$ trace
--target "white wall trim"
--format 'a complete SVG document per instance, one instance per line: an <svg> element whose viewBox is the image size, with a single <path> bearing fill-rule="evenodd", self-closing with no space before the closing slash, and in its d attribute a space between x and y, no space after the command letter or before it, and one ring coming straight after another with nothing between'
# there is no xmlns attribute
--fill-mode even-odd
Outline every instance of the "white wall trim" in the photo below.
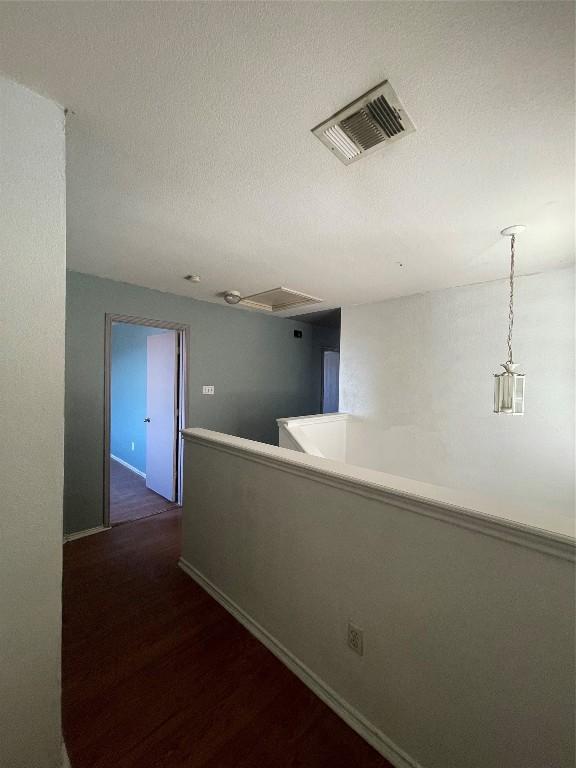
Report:
<svg viewBox="0 0 576 768"><path fill-rule="evenodd" d="M397 768L424 768L413 759L341 697L272 635L184 558L180 558L178 563L180 568L205 590L283 663L316 695L374 748Z"/></svg>
<svg viewBox="0 0 576 768"><path fill-rule="evenodd" d="M63 741L62 748L62 768L71 768L71 764L68 755L65 743Z"/></svg>
<svg viewBox="0 0 576 768"><path fill-rule="evenodd" d="M351 419L350 414L338 412L327 414L277 419L278 433L279 437L278 441L279 447L293 448L309 455L340 461L346 461L348 424Z"/></svg>
<svg viewBox="0 0 576 768"><path fill-rule="evenodd" d="M129 464L129 463L110 453L110 458L145 479L146 477L146 473Z"/></svg>
<svg viewBox="0 0 576 768"><path fill-rule="evenodd" d="M514 518L506 506L493 506L485 501L473 504L468 499L471 495L464 492L392 476L383 473L256 442L199 428L182 430L185 440L219 451L238 456L250 461L273 467L280 471L303 477L368 498L379 500L400 509L433 518L557 557L572 562L576 561L576 542L572 536L530 525ZM394 486L386 484L393 480Z"/></svg>
<svg viewBox="0 0 576 768"><path fill-rule="evenodd" d="M296 424L300 426L307 424L312 424L339 421L347 421L352 418L350 414L341 412L336 413L318 414L309 416L291 417L280 418L276 420L278 425L285 424Z"/></svg>
<svg viewBox="0 0 576 768"><path fill-rule="evenodd" d="M309 455L326 458L324 455L305 432L297 424L285 423L278 423L279 433L279 442L282 447L288 447L281 445L288 436L288 442L297 450Z"/></svg>
<svg viewBox="0 0 576 768"><path fill-rule="evenodd" d="M80 531L67 534L64 535L64 543L78 539L112 529L110 526L105 526L101 525L93 528L87 529Z"/></svg>

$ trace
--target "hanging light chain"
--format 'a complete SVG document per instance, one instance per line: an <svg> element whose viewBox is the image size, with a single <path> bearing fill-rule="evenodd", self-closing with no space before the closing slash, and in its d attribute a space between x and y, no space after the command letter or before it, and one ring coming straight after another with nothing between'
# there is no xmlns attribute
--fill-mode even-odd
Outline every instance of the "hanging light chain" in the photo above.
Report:
<svg viewBox="0 0 576 768"><path fill-rule="evenodd" d="M510 288L509 311L509 320L507 344L508 348L508 362L513 363L512 342L512 338L514 318L514 277L515 255L515 235L512 233L511 240L511 251L510 274Z"/></svg>
<svg viewBox="0 0 576 768"><path fill-rule="evenodd" d="M525 229L525 225L512 225L501 230L501 234L506 237L510 237L510 259L509 294L508 333L507 337L508 359L506 363L502 363L503 372L494 374L494 412L502 414L523 415L524 411L525 375L517 371L518 365L514 363L512 343L514 320L514 293L515 253L516 235Z"/></svg>

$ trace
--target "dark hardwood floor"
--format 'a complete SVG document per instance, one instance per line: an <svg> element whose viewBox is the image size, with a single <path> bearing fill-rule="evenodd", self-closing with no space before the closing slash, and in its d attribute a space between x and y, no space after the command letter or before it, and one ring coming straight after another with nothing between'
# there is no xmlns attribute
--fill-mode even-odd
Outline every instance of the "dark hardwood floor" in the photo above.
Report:
<svg viewBox="0 0 576 768"><path fill-rule="evenodd" d="M111 458L110 463L110 521L112 525L116 525L154 515L176 506L175 504L147 488L145 479Z"/></svg>
<svg viewBox="0 0 576 768"><path fill-rule="evenodd" d="M72 768L391 768L390 764L365 743L217 603L178 568L180 521L179 511L173 510L64 545L63 726Z"/></svg>

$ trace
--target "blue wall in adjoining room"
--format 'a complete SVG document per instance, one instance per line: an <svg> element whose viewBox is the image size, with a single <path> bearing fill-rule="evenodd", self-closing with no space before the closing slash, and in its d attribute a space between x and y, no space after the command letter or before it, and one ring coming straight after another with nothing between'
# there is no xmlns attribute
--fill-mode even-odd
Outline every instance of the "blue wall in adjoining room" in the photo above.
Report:
<svg viewBox="0 0 576 768"><path fill-rule="evenodd" d="M144 421L146 411L147 336L167 332L162 329L125 323L114 323L112 327L111 360L111 429L110 436L111 454L124 461L142 472L146 472L146 425ZM134 451L130 448L134 441Z"/></svg>

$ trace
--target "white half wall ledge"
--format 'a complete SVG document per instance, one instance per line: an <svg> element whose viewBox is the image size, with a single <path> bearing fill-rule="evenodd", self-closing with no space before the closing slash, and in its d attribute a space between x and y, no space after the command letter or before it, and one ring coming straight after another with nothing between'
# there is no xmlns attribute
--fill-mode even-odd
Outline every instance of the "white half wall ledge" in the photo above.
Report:
<svg viewBox="0 0 576 768"><path fill-rule="evenodd" d="M280 447L287 448L311 455L338 461L347 461L347 426L351 416L346 413L334 413L277 419L278 431L278 442Z"/></svg>
<svg viewBox="0 0 576 768"><path fill-rule="evenodd" d="M348 421L351 417L349 413L336 412L335 413L317 414L307 416L291 417L285 417L277 419L277 424L298 424L302 425L307 424L320 424L339 421Z"/></svg>
<svg viewBox="0 0 576 768"><path fill-rule="evenodd" d="M574 562L576 558L576 544L573 521L558 513L537 512L521 508L515 509L498 500L472 492L438 486L295 451L200 428L189 428L182 431L185 440L215 447L228 453L251 454L254 460L275 466L285 472L310 476L325 484L346 489L361 496L379 499L411 512L440 519L449 524L472 529L488 535L551 554Z"/></svg>
<svg viewBox="0 0 576 768"><path fill-rule="evenodd" d="M345 721L397 768L574 768L574 538L565 533L532 526L501 516L497 501L473 499L463 493L201 429L185 429L183 534L180 567L205 589ZM364 629L365 653L360 658L346 646L347 628L351 621ZM544 702L546 729L541 728Z"/></svg>

